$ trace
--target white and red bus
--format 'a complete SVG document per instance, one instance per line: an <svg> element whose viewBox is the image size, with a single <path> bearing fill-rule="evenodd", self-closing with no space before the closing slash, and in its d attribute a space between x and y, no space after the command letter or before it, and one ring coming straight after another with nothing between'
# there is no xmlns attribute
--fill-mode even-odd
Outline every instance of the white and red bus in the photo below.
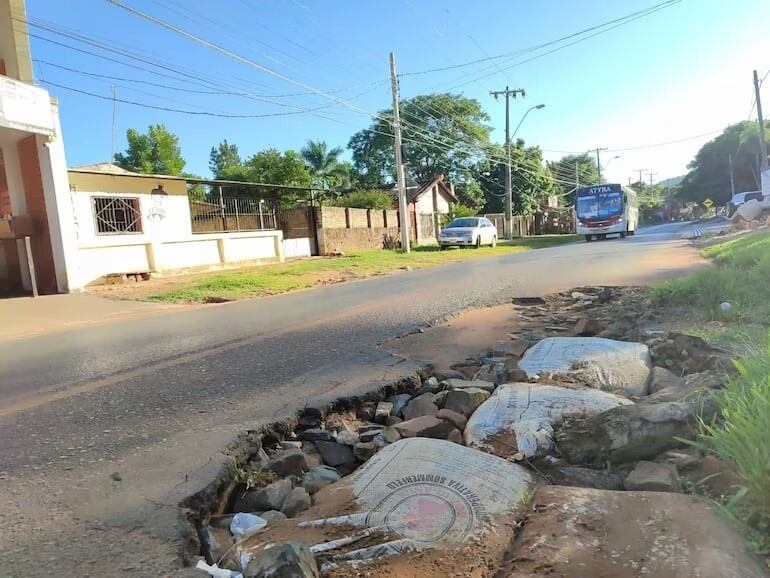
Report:
<svg viewBox="0 0 770 578"><path fill-rule="evenodd" d="M594 239L603 239L612 234L618 234L621 239L634 234L638 226L639 212L637 195L634 190L619 184L601 184L581 188L576 191L575 203L576 213L576 229L578 234L583 234L588 242Z"/></svg>

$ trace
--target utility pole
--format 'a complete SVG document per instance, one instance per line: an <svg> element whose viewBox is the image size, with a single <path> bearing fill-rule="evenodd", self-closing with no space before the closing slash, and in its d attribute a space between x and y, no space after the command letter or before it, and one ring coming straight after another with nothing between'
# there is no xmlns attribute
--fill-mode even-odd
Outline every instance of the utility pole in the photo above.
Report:
<svg viewBox="0 0 770 578"><path fill-rule="evenodd" d="M111 165L114 161L115 154L116 132L116 100L117 88L115 85L111 85L113 103L112 120L111 152L110 160L109 161Z"/></svg>
<svg viewBox="0 0 770 578"><path fill-rule="evenodd" d="M729 171L731 191L731 196L735 196L735 190L734 175L732 158L732 154L728 152Z"/></svg>
<svg viewBox="0 0 770 578"><path fill-rule="evenodd" d="M758 79L758 75L756 69L753 72L753 77L757 114L757 119L759 127L760 155L760 170L763 171L768 168L767 151L767 147L765 137L765 127L763 117L760 90L760 83Z"/></svg>
<svg viewBox="0 0 770 578"><path fill-rule="evenodd" d="M579 163L576 159L575 166L576 186L576 190L580 187L579 170Z"/></svg>
<svg viewBox="0 0 770 578"><path fill-rule="evenodd" d="M650 185L650 192L652 200L655 201L655 192L653 186L653 177L657 175L657 173L650 172L648 173Z"/></svg>
<svg viewBox="0 0 770 578"><path fill-rule="evenodd" d="M393 102L393 116L394 142L397 183L400 229L401 227L401 242L402 250L408 253L410 252L410 243L408 217L408 210L406 198L405 178L402 155L402 143L399 104L399 95L398 78L396 72L395 54L391 51L390 56L390 65L391 83Z"/></svg>
<svg viewBox="0 0 770 578"><path fill-rule="evenodd" d="M600 162L600 152L602 151L606 151L609 149L605 148L595 148L598 175L600 183L602 182L602 170Z"/></svg>
<svg viewBox="0 0 770 578"><path fill-rule="evenodd" d="M505 96L505 138L506 160L505 199L505 221L507 229L507 238L512 240L513 236L512 217L513 213L512 208L512 184L511 161L511 155L509 101L509 96L515 98L519 93L522 97L526 96L524 89L510 89L507 85L504 91L490 91L490 95L494 96L496 100L500 96Z"/></svg>
<svg viewBox="0 0 770 578"><path fill-rule="evenodd" d="M642 186L644 182L643 179L643 172L647 170L648 169L637 169L634 171L639 173L639 179L638 181Z"/></svg>

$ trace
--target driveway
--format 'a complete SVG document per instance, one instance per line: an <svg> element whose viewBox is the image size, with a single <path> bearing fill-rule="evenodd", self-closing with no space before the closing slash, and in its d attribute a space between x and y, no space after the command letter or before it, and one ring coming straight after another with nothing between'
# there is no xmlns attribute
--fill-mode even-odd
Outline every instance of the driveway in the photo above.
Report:
<svg viewBox="0 0 770 578"><path fill-rule="evenodd" d="M145 315L34 337L0 342L0 439L4 439L0 459L0 507L5 514L0 520L0 574L34 576L58 573L85 575L179 575L176 503L202 486L225 458L220 451L238 434L287 415L301 407L372 388L414 372L417 365L378 348L379 343L469 308L502 303L514 296L539 295L585 284L643 284L680 274L702 262L682 236L689 225L671 224L642 230L634 238L563 246L375 278L263 299Z"/></svg>

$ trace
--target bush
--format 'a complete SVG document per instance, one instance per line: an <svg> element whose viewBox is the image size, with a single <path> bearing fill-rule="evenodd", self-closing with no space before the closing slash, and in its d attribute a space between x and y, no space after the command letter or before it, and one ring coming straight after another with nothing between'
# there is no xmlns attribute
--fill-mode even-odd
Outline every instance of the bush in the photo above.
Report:
<svg viewBox="0 0 770 578"><path fill-rule="evenodd" d="M446 214L441 214L440 219L440 226L443 227L456 218L469 217L476 216L478 213L477 209L460 204L452 204L449 208L449 212Z"/></svg>
<svg viewBox="0 0 770 578"><path fill-rule="evenodd" d="M342 207L383 210L392 209L394 204L393 198L388 191L377 189L360 189L352 192L338 199L337 204Z"/></svg>

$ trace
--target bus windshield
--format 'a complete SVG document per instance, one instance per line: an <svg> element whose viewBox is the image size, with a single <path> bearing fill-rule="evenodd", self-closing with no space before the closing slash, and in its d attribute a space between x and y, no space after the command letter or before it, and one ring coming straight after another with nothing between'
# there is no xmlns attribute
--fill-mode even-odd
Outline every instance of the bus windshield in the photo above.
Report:
<svg viewBox="0 0 770 578"><path fill-rule="evenodd" d="M622 201L622 193L619 191L611 191L576 197L578 218L602 218L615 216L621 214L623 210Z"/></svg>

